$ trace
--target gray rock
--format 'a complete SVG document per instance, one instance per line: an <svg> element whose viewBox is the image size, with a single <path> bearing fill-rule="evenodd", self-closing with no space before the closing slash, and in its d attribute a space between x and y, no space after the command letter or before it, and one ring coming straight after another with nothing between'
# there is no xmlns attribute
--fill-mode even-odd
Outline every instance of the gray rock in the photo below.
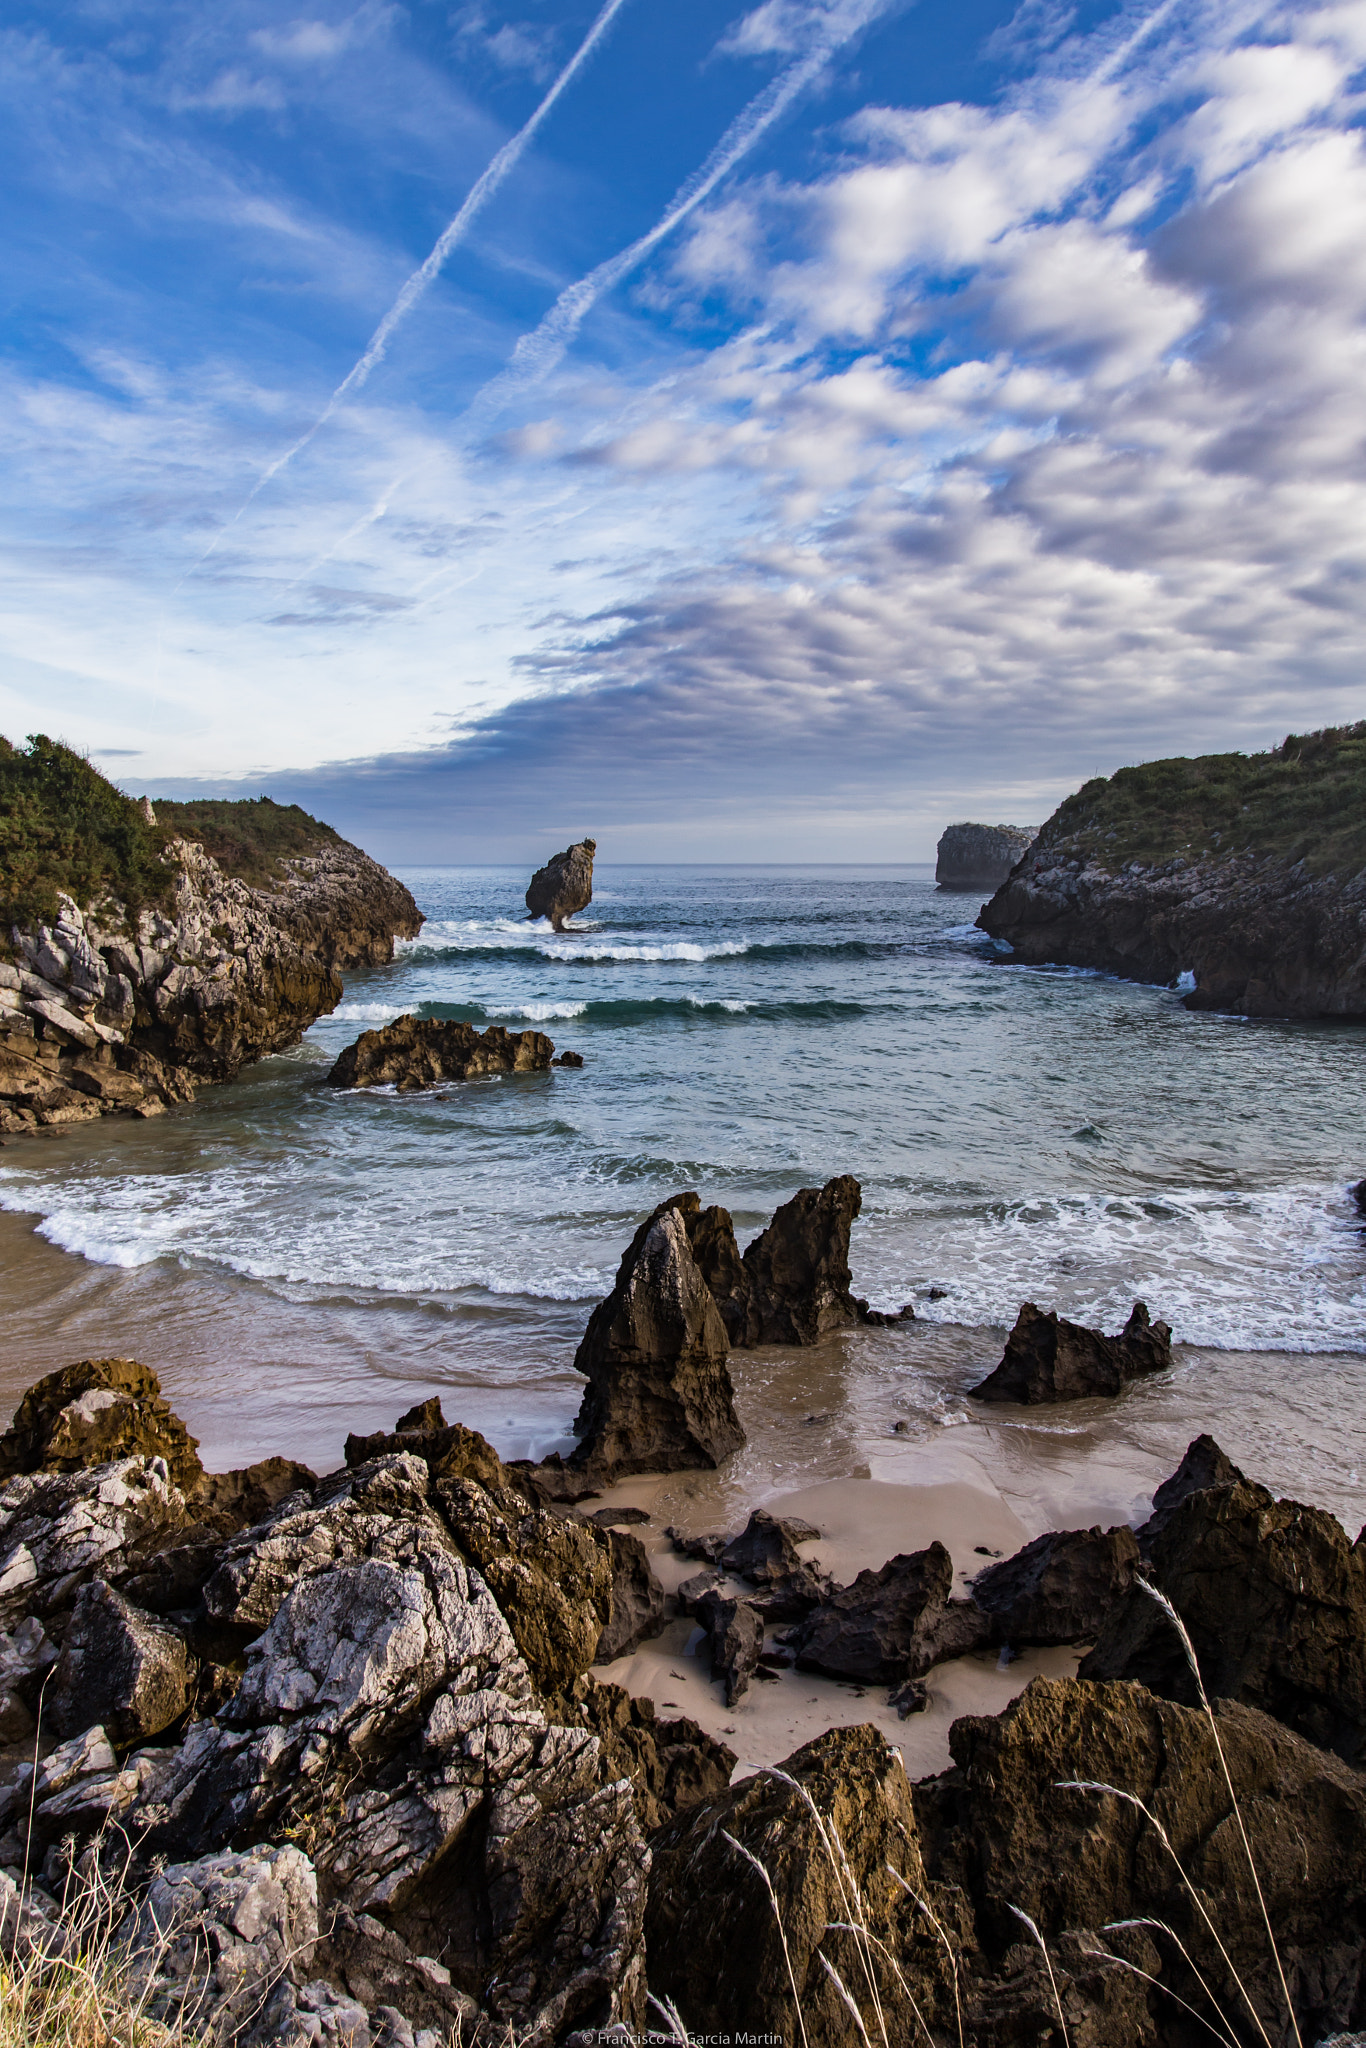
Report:
<svg viewBox="0 0 1366 2048"><path fill-rule="evenodd" d="M982 1646L993 1638L993 1623L974 1603L952 1600L953 1566L948 1551L938 1541L919 1553L896 1555L877 1571L864 1570L851 1585L829 1596L788 1638L796 1649L798 1667L865 1683L895 1685L908 1678L919 1678L935 1664Z"/></svg>
<svg viewBox="0 0 1366 2048"><path fill-rule="evenodd" d="M1106 1531L1099 1528L1046 1533L1010 1558L979 1572L972 1585L973 1600L994 1620L1000 1639L1012 1646L1062 1644L1095 1636L1130 1590L1139 1560L1139 1546L1133 1531L1122 1525Z"/></svg>
<svg viewBox="0 0 1366 2048"><path fill-rule="evenodd" d="M189 1520L185 1499L172 1482L164 1458L130 1457L91 1469L59 1474L38 1473L16 1476L0 1488L0 1628L11 1629L28 1614L46 1621L70 1608L81 1586L95 1576L114 1581L164 1545Z"/></svg>
<svg viewBox="0 0 1366 2048"><path fill-rule="evenodd" d="M604 1664L631 1653L641 1642L658 1634L665 1625L665 1593L649 1562L648 1552L639 1538L614 1527L606 1532L610 1540L612 1573L610 1617L597 1643L593 1663Z"/></svg>
<svg viewBox="0 0 1366 2048"><path fill-rule="evenodd" d="M87 1583L78 1594L49 1691L48 1716L54 1731L64 1738L101 1723L114 1743L124 1746L146 1741L172 1725L188 1709L193 1687L193 1674L184 1638L129 1602L98 1578Z"/></svg>
<svg viewBox="0 0 1366 2048"><path fill-rule="evenodd" d="M57 1659L58 1651L35 1616L27 1616L8 1634L0 1634L0 1746L27 1740L34 1734L34 1722L29 1698L39 1691L42 1676Z"/></svg>
<svg viewBox="0 0 1366 2048"><path fill-rule="evenodd" d="M841 1174L819 1189L805 1188L776 1211L768 1228L744 1250L744 1263L750 1282L745 1343L812 1345L831 1332L860 1322L864 1307L852 1296L849 1254L851 1228L861 1209L861 1190L855 1177Z"/></svg>
<svg viewBox="0 0 1366 2048"><path fill-rule="evenodd" d="M594 1311L573 1363L589 1382L574 1428L582 1441L570 1461L602 1483L628 1473L718 1466L746 1440L735 1413L728 1359L730 1345L717 1306L692 1257L681 1204L698 1204L693 1194L665 1202L639 1227L621 1263L613 1291Z"/></svg>
<svg viewBox="0 0 1366 2048"><path fill-rule="evenodd" d="M1045 1404L1097 1395L1117 1395L1128 1380L1168 1369L1172 1363L1170 1327L1163 1322L1152 1323L1145 1304L1136 1302L1124 1330L1113 1338L1060 1317L1055 1311L1044 1314L1032 1303L1024 1303L1008 1340L1000 1363L986 1379L968 1391L970 1399Z"/></svg>
<svg viewBox="0 0 1366 2048"><path fill-rule="evenodd" d="M756 1607L747 1600L728 1598L719 1590L713 1589L705 1593L695 1606L696 1617L709 1631L712 1675L724 1681L727 1706L734 1705L747 1691L750 1679L757 1668L764 1638L764 1622Z"/></svg>
<svg viewBox="0 0 1366 2048"><path fill-rule="evenodd" d="M994 891L1005 882L1013 868L1026 855L1036 836L1036 829L1003 825L995 826L958 822L947 827L938 841L935 879L938 887L951 890Z"/></svg>
<svg viewBox="0 0 1366 2048"><path fill-rule="evenodd" d="M556 931L563 930L567 918L588 905L592 898L593 863L597 842L585 839L554 855L546 865L536 871L526 891L526 905L531 918L548 917Z"/></svg>

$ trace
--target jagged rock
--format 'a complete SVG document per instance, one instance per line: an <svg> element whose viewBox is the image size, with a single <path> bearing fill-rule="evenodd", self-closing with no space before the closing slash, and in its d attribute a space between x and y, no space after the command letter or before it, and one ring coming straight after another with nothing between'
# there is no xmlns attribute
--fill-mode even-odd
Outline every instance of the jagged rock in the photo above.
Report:
<svg viewBox="0 0 1366 2048"><path fill-rule="evenodd" d="M570 1049L564 1049L551 1060L551 1066L569 1069L582 1069L585 1064L584 1056Z"/></svg>
<svg viewBox="0 0 1366 2048"><path fill-rule="evenodd" d="M8 1634L0 1634L0 1746L32 1739L35 1726L32 1709L36 1701L42 1677L56 1661L59 1653L36 1617L27 1616Z"/></svg>
<svg viewBox="0 0 1366 2048"><path fill-rule="evenodd" d="M297 1992L310 1967L319 1934L317 1883L311 1862L297 1847L260 1844L240 1854L227 1853L168 1865L154 1875L148 1893L120 1944L127 1962L129 1995L157 2022L184 2036L227 2048L239 2042L305 2038L305 2030L289 2027L299 2003Z"/></svg>
<svg viewBox="0 0 1366 2048"><path fill-rule="evenodd" d="M806 1524L787 1522L760 1509L752 1512L745 1530L725 1545L718 1560L723 1570L744 1578L759 1590L754 1604L768 1622L800 1619L834 1591L831 1579L801 1558L794 1544L819 1534Z"/></svg>
<svg viewBox="0 0 1366 2048"><path fill-rule="evenodd" d="M1210 1436L1202 1434L1190 1444L1177 1469L1154 1493L1152 1513L1136 1534L1144 1557L1149 1556L1153 1540L1164 1529L1179 1505L1194 1492L1242 1480L1244 1476Z"/></svg>
<svg viewBox="0 0 1366 2048"><path fill-rule="evenodd" d="M619 1686L587 1677L578 1681L570 1698L557 1706L557 1717L572 1720L594 1732L602 1744L605 1767L613 1779L630 1779L640 1825L649 1834L700 1801L724 1794L737 1759L735 1753L687 1717L661 1721L651 1699L633 1697Z"/></svg>
<svg viewBox="0 0 1366 2048"><path fill-rule="evenodd" d="M557 1452L540 1461L509 1460L505 1467L509 1482L525 1494L537 1506L554 1504L573 1506L585 1500L599 1497L600 1488L584 1471L566 1463Z"/></svg>
<svg viewBox="0 0 1366 2048"><path fill-rule="evenodd" d="M555 1047L547 1035L533 1030L511 1033L501 1026L491 1025L481 1034L470 1023L403 1016L380 1029L367 1031L341 1053L324 1079L331 1086L347 1089L393 1085L402 1093L430 1089L444 1082L486 1075L548 1070Z"/></svg>
<svg viewBox="0 0 1366 2048"><path fill-rule="evenodd" d="M717 1466L746 1440L735 1413L728 1363L729 1343L717 1306L691 1255L685 1220L686 1209L698 1207L695 1194L662 1203L638 1229L621 1262L613 1291L593 1312L573 1364L589 1381L574 1428L581 1441L570 1462L605 1484L611 1478L634 1472Z"/></svg>
<svg viewBox="0 0 1366 2048"><path fill-rule="evenodd" d="M1128 1380L1167 1369L1171 1364L1171 1330L1164 1322L1152 1323L1144 1303L1136 1302L1123 1332L1113 1338L1025 1302L1008 1339L1001 1362L986 1379L968 1391L971 1399L1039 1404L1117 1393Z"/></svg>
<svg viewBox="0 0 1366 2048"><path fill-rule="evenodd" d="M811 1345L830 1332L860 1322L863 1307L850 1293L849 1247L851 1226L861 1209L861 1189L853 1175L841 1175L829 1180L821 1190L806 1188L777 1210L768 1228L744 1250L744 1263L750 1282L745 1343Z"/></svg>
<svg viewBox="0 0 1366 2048"><path fill-rule="evenodd" d="M204 1477L195 1441L162 1397L157 1374L128 1358L85 1359L42 1377L24 1393L8 1431L0 1439L0 1477L40 1471L68 1473L133 1456L164 1458L173 1482L186 1493Z"/></svg>
<svg viewBox="0 0 1366 2048"><path fill-rule="evenodd" d="M606 1529L611 1548L611 1582L609 1618L599 1637L592 1662L603 1665L634 1651L641 1642L658 1634L665 1625L665 1595L641 1540L617 1528Z"/></svg>
<svg viewBox="0 0 1366 2048"><path fill-rule="evenodd" d="M702 1210L695 1195L677 1197L677 1205L683 1214L693 1259L715 1301L733 1348L747 1345L752 1284L749 1272L742 1258L729 1212L717 1204Z"/></svg>
<svg viewBox="0 0 1366 2048"><path fill-rule="evenodd" d="M895 1556L879 1569L860 1571L853 1584L832 1594L787 1638L796 1648L798 1667L860 1682L892 1684L921 1676L936 1663L963 1654L992 1640L992 1622L973 1602L952 1600L953 1566L948 1551L938 1541L923 1551Z"/></svg>
<svg viewBox="0 0 1366 2048"><path fill-rule="evenodd" d="M73 1473L19 1475L0 1487L0 1628L9 1630L30 1614L45 1622L70 1609L81 1586L95 1575L114 1582L162 1547L189 1521L187 1505L161 1458L133 1457Z"/></svg>
<svg viewBox="0 0 1366 2048"><path fill-rule="evenodd" d="M84 1585L77 1596L52 1681L48 1717L59 1738L73 1735L97 1724L103 1725L113 1742L123 1747L143 1742L167 1729L184 1714L191 1700L193 1675L184 1637L140 1610L97 1578Z"/></svg>
<svg viewBox="0 0 1366 2048"><path fill-rule="evenodd" d="M744 1599L727 1598L721 1590L713 1588L704 1593L693 1608L697 1619L709 1632L712 1676L724 1681L727 1707L732 1705L747 1692L750 1678L757 1668L764 1641L764 1622L756 1607Z"/></svg>
<svg viewBox="0 0 1366 2048"><path fill-rule="evenodd" d="M34 1961L47 1961L61 1957L75 1944L70 1923L64 1923L59 1904L29 1880L19 1884L4 1870L0 1870L0 1957L18 1968Z"/></svg>
<svg viewBox="0 0 1366 2048"><path fill-rule="evenodd" d="M671 1526L664 1531L675 1553L713 1565L717 1564L730 1539L723 1534L717 1533L691 1537Z"/></svg>
<svg viewBox="0 0 1366 2048"><path fill-rule="evenodd" d="M1292 1501L1277 1501L1263 1488L1240 1478L1189 1494L1176 1504L1149 1544L1150 1576L1182 1616L1191 1637L1207 1693L1255 1706L1351 1762L1361 1758L1366 1741L1366 1544L1351 1542L1333 1515ZM1157 1603L1136 1587L1114 1611L1080 1670L1085 1678L1134 1678L1171 1699L1193 1704L1199 1696L1177 1633Z"/></svg>
<svg viewBox="0 0 1366 2048"><path fill-rule="evenodd" d="M447 1480L436 1485L435 1496L460 1552L479 1570L501 1608L539 1691L560 1694L599 1657L601 1640L614 1614L615 1546L606 1533L543 1508L530 1508L522 1495L511 1490L490 1491L470 1480Z"/></svg>
<svg viewBox="0 0 1366 2048"><path fill-rule="evenodd" d="M707 1570L691 1576L681 1582L676 1591L675 1597L679 1613L686 1617L696 1617L701 1602L707 1594L724 1586L723 1577L717 1570Z"/></svg>
<svg viewBox="0 0 1366 2048"><path fill-rule="evenodd" d="M1127 1525L1107 1530L1096 1528L1046 1533L1008 1559L984 1569L972 1583L973 1600L993 1619L1000 1639L1014 1647L1066 1643L1094 1637L1129 1590L1140 1558L1137 1539Z"/></svg>
<svg viewBox="0 0 1366 2048"><path fill-rule="evenodd" d="M691 2038L717 2033L809 2043L809 2048L845 2048L859 2033L821 1958L826 1956L867 2017L873 2040L882 2038L870 2001L858 1935L842 1931L852 1920L851 1880L871 1933L892 1950L915 2000L928 2010L938 2040L952 2037L952 1991L932 1953L939 1944L892 1870L923 1897L929 1892L916 1843L911 1796L899 1755L872 1727L829 1731L784 1761L784 1778L762 1770L732 1790L686 1813L653 1837L654 1864L646 1928L651 1991L674 2002ZM909 1999L880 1957L875 1964L889 2041L924 2039ZM849 1868L836 1868L835 1834Z"/></svg>
<svg viewBox="0 0 1366 2048"><path fill-rule="evenodd" d="M562 931L566 919L587 906L592 900L593 862L596 850L596 841L586 838L552 857L546 865L536 871L526 891L525 902L531 918L548 918L556 931Z"/></svg>
<svg viewBox="0 0 1366 2048"><path fill-rule="evenodd" d="M370 1915L353 1913L344 1904L327 1908L324 1934L314 1952L314 1963L333 1980L341 1983L361 2012L377 2022L379 2043L390 2048L443 2048L453 2035L458 2041L467 2038L479 2021L479 2006L472 1996L452 1983L450 1971L434 1957L416 1954L395 1931Z"/></svg>
<svg viewBox="0 0 1366 2048"><path fill-rule="evenodd" d="M432 1399L401 1418L393 1434L375 1433L362 1437L347 1435L344 1454L348 1467L357 1467L385 1455L409 1453L424 1460L432 1478L466 1478L495 1491L508 1484L508 1475L497 1453L482 1435L459 1424L446 1424L438 1400Z"/></svg>
<svg viewBox="0 0 1366 2048"><path fill-rule="evenodd" d="M951 890L997 890L1028 851L1036 835L1034 828L959 823L948 826L938 841L935 882L939 888Z"/></svg>
<svg viewBox="0 0 1366 2048"><path fill-rule="evenodd" d="M190 1495L190 1505L198 1520L227 1536L267 1518L286 1498L299 1493L312 1494L319 1484L317 1475L300 1462L273 1456L250 1466L219 1474L205 1473Z"/></svg>

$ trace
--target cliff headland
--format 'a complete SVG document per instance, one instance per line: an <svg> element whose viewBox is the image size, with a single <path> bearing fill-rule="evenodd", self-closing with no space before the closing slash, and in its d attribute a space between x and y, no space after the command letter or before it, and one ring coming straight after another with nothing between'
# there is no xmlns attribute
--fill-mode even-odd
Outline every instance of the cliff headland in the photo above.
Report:
<svg viewBox="0 0 1366 2048"><path fill-rule="evenodd" d="M135 804L72 750L39 735L21 750L0 739L0 1133L80 1122L117 1110L148 1116L294 1041L342 997L338 969L387 962L396 936L415 936L424 922L409 892L368 856L298 808L269 801Z"/></svg>
<svg viewBox="0 0 1366 2048"><path fill-rule="evenodd" d="M1010 943L1019 961L1097 967L1132 979L1183 986L1186 1006L1256 1016L1366 1018L1366 722L1288 739L1265 755L1226 754L1155 761L1088 782L1048 819L1019 869L1005 881L977 920L983 930Z"/></svg>

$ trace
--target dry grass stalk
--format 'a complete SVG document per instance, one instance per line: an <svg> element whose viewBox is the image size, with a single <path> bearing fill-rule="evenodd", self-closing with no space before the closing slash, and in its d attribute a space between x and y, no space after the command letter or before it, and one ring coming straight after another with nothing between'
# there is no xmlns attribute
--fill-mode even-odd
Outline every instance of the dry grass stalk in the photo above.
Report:
<svg viewBox="0 0 1366 2048"><path fill-rule="evenodd" d="M1044 1959L1065 2048L1070 2048L1070 2041L1067 2029L1060 1995L1046 1943L1040 1930L1029 1914L1011 1904L1008 1909L1029 1930L1037 1944Z"/></svg>

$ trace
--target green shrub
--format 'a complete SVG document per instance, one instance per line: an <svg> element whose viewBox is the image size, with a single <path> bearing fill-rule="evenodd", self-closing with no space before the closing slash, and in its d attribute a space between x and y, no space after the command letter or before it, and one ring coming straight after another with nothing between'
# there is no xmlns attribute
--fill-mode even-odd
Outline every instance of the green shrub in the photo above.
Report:
<svg viewBox="0 0 1366 2048"><path fill-rule="evenodd" d="M1233 753L1153 761L1090 781L1065 801L1044 829L1045 845L1066 841L1114 870L1133 860L1147 864L1200 855L1253 852L1305 864L1310 871L1347 877L1366 867L1366 722L1287 738L1281 746L1259 755Z"/></svg>
<svg viewBox="0 0 1366 2048"><path fill-rule="evenodd" d="M339 834L296 805L281 806L265 796L254 800L200 800L182 803L156 799L155 807L158 823L168 827L170 834L199 842L226 872L257 888L284 877L284 860L314 853L325 845L345 845Z"/></svg>
<svg viewBox="0 0 1366 2048"><path fill-rule="evenodd" d="M42 734L30 735L26 747L18 749L0 736L0 939L7 939L10 926L50 922L57 915L59 890L85 904L109 891L134 910L165 897L171 880L159 857L169 835L162 825L148 825L140 806L124 795L80 754Z"/></svg>

